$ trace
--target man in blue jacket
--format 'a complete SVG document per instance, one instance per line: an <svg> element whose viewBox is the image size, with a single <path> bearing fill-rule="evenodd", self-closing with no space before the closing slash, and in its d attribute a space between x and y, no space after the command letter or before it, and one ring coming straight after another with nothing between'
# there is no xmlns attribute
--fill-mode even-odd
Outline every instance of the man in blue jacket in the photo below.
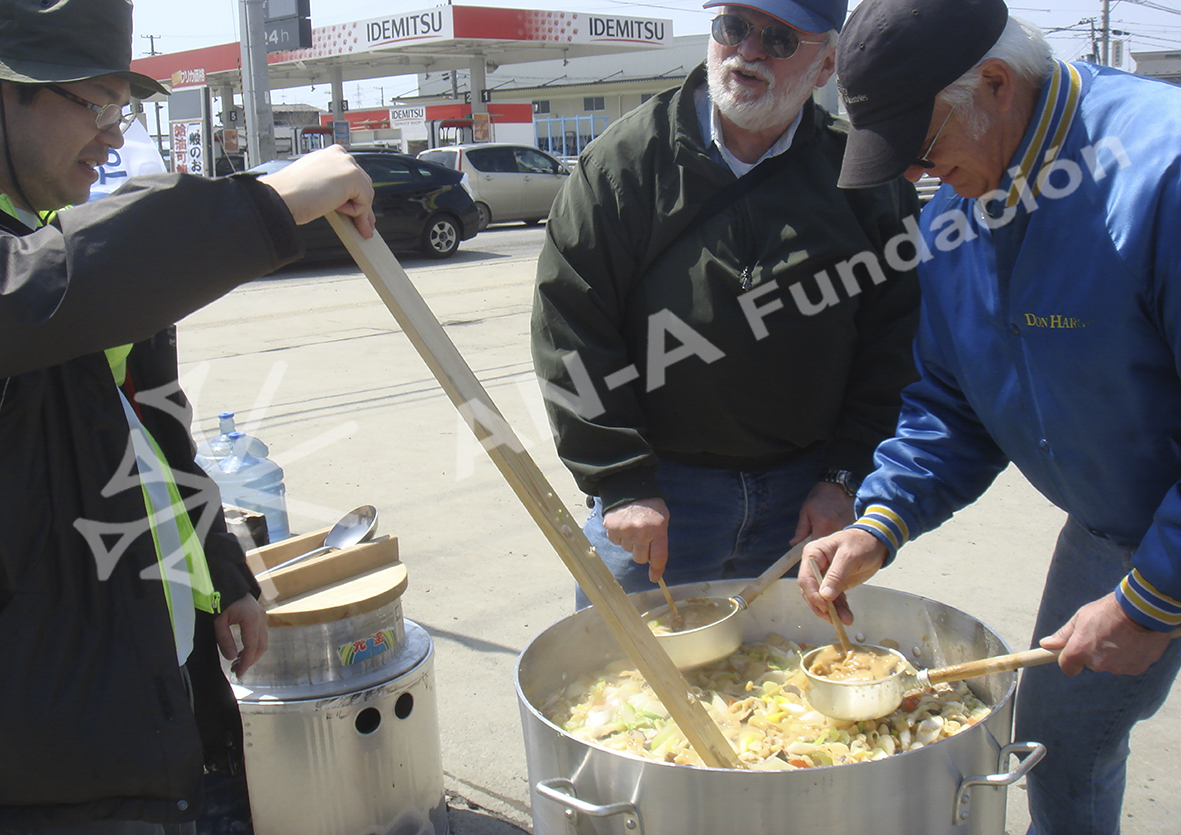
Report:
<svg viewBox="0 0 1181 835"><path fill-rule="evenodd" d="M923 302L915 353L921 380L907 388L896 436L876 449L876 469L859 490L856 523L807 549L827 571L821 588L806 569L799 584L817 615L834 599L844 621L853 621L841 592L871 577L908 540L934 528L981 495L1011 461L1039 491L1069 514L1049 570L1033 637L1060 654L1059 665L1026 670L1017 695L1016 737L1044 741L1049 753L1028 778L1031 834L1118 833L1130 729L1162 705L1181 665L1181 649L1168 633L1181 624L1181 246L1181 89L1094 65L1057 62L1037 29L1010 18L1002 0L865 0L851 17L838 48L839 83L853 124L841 172L841 186L861 189L903 174L913 181L926 171L945 184L923 212L920 279Z"/></svg>

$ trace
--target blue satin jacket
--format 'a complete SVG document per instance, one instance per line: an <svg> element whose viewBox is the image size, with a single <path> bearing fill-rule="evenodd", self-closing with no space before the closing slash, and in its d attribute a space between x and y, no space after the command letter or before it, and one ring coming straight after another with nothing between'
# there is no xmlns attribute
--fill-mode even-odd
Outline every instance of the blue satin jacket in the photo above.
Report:
<svg viewBox="0 0 1181 835"><path fill-rule="evenodd" d="M920 275L923 303L915 349L921 380L905 390L897 437L878 446L875 470L859 493L857 527L870 531L894 552L909 539L934 528L981 495L1010 460L1044 496L1092 530L1136 550L1133 569L1117 590L1121 604L1135 621L1161 631L1181 624L1181 236L1181 88L1087 64L1057 63L1034 111L1030 126L998 191L970 201L943 187L923 212Z"/></svg>

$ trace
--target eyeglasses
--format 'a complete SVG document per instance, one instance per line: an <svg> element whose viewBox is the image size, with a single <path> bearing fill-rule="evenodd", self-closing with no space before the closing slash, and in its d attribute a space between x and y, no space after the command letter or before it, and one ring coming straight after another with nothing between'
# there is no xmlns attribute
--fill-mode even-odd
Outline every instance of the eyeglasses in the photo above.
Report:
<svg viewBox="0 0 1181 835"><path fill-rule="evenodd" d="M925 153L914 161L913 165L926 169L930 169L934 167L935 163L929 159L931 153L943 130L955 109L954 105L948 112L939 128L927 148Z"/></svg>
<svg viewBox="0 0 1181 835"><path fill-rule="evenodd" d="M821 41L802 40L796 30L786 25L770 24L759 29L763 49L769 57L782 59L788 58L795 54L801 43L814 44L821 44ZM756 26L740 16L728 14L720 14L712 20L711 33L714 40L721 45L733 47L741 45L749 36Z"/></svg>
<svg viewBox="0 0 1181 835"><path fill-rule="evenodd" d="M96 115L95 123L98 130L103 131L119 126L120 132L125 132L137 115L133 112L124 113L121 105L115 104L99 105L91 102L57 85L45 85L47 89L70 101L94 111Z"/></svg>

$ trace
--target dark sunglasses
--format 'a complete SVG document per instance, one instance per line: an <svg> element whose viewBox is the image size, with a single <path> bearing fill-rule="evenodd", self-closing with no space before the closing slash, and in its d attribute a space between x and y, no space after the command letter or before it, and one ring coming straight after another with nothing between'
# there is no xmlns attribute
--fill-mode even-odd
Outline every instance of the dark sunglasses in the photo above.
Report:
<svg viewBox="0 0 1181 835"><path fill-rule="evenodd" d="M74 103L87 108L95 113L96 128L102 132L118 126L121 132L125 132L136 117L136 112L123 112L122 106L115 104L99 105L91 102L65 89L54 84L46 84L45 88Z"/></svg>
<svg viewBox="0 0 1181 835"><path fill-rule="evenodd" d="M797 30L782 24L769 24L759 29L763 50L772 58L788 58L795 54L801 43L814 44L821 44L821 41L802 40ZM721 45L732 47L740 46L757 26L739 16L730 14L720 14L712 20L711 33L714 40Z"/></svg>

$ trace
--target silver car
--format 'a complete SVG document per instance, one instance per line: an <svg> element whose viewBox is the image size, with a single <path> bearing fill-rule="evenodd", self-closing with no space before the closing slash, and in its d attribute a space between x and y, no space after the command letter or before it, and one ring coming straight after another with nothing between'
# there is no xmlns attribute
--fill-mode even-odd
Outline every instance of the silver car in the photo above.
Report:
<svg viewBox="0 0 1181 835"><path fill-rule="evenodd" d="M480 214L480 230L486 228L489 223L523 221L528 224L535 224L546 218L557 193L570 174L570 169L554 157L534 147L500 143L477 143L443 147L420 152L417 158L444 165L468 175L468 185Z"/></svg>

